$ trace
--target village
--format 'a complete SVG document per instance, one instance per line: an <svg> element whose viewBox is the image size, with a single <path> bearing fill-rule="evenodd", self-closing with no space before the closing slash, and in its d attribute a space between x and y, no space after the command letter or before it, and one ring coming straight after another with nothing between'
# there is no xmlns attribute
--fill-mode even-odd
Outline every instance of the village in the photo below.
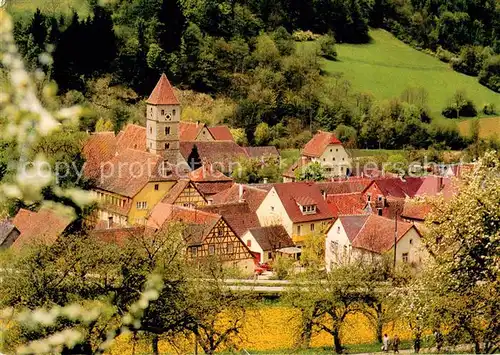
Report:
<svg viewBox="0 0 500 355"><path fill-rule="evenodd" d="M421 266L429 256L421 240L426 216L430 209L425 199L439 197L445 200L451 199L457 191L457 182L463 172L472 169L471 164L445 166L417 177L410 177L377 170L355 168L353 161L341 142L333 133L318 131L302 149L300 158L283 175L283 183L240 184L230 177L240 158L275 159L279 165L279 151L273 146L243 147L236 144L228 126L211 127L199 122L185 122L180 120L182 108L167 77L163 74L147 100L146 127L130 124L117 134L113 132L98 132L90 134L84 146L85 163L84 176L96 183L91 192L97 203L94 212L86 218L85 227L90 234L108 242L121 243L127 238L160 233L178 222L184 226L185 256L189 259L217 258L222 264L236 267L249 275L272 273L273 262L277 257L292 259L298 267L307 237L320 236L324 239L324 268L328 271L337 266L364 260L372 260L391 254L395 263L405 263L414 267ZM20 248L31 243L53 243L67 232L71 221L47 209L32 211L21 209L13 219L3 221L0 225L0 247L5 248ZM327 173L326 181L297 181L297 171L319 162Z"/></svg>

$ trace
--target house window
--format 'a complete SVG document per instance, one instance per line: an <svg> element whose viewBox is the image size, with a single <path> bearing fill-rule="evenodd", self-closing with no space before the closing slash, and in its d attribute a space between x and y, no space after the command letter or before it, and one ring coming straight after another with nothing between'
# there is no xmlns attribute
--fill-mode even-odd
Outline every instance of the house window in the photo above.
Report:
<svg viewBox="0 0 500 355"><path fill-rule="evenodd" d="M170 143L165 143L165 149L169 149L170 147Z"/></svg>
<svg viewBox="0 0 500 355"><path fill-rule="evenodd" d="M368 193L367 196L367 201L370 202L371 200L371 193Z"/></svg>
<svg viewBox="0 0 500 355"><path fill-rule="evenodd" d="M175 117L176 113L176 110L174 110L176 109L172 110L172 113Z"/></svg>
<svg viewBox="0 0 500 355"><path fill-rule="evenodd" d="M344 260L347 260L348 256L348 249L347 245L344 245L343 250L343 254Z"/></svg>
<svg viewBox="0 0 500 355"><path fill-rule="evenodd" d="M150 134L152 134L152 127L150 127Z"/></svg>
<svg viewBox="0 0 500 355"><path fill-rule="evenodd" d="M196 257L197 255L197 247L192 247L190 248L191 250L191 255L192 257Z"/></svg>
<svg viewBox="0 0 500 355"><path fill-rule="evenodd" d="M332 253L336 255L338 254L338 246L339 246L337 241L331 241L330 244L330 249L331 253Z"/></svg>
<svg viewBox="0 0 500 355"><path fill-rule="evenodd" d="M408 263L408 253L403 253L402 256L402 260L404 263Z"/></svg>
<svg viewBox="0 0 500 355"><path fill-rule="evenodd" d="M142 210L147 209L147 202L145 201L141 201L136 203L136 207L138 210Z"/></svg>
<svg viewBox="0 0 500 355"><path fill-rule="evenodd" d="M334 150L330 149L330 153L331 152Z"/></svg>
<svg viewBox="0 0 500 355"><path fill-rule="evenodd" d="M336 152L338 152L338 148L337 147Z"/></svg>
<svg viewBox="0 0 500 355"><path fill-rule="evenodd" d="M251 240L247 240L246 245L248 246L246 247L251 247Z"/></svg>
<svg viewBox="0 0 500 355"><path fill-rule="evenodd" d="M269 207L271 208L271 211L274 211L274 206Z"/></svg>
<svg viewBox="0 0 500 355"><path fill-rule="evenodd" d="M209 244L209 255L214 255L215 253L215 245L213 244Z"/></svg>
<svg viewBox="0 0 500 355"><path fill-rule="evenodd" d="M337 159L334 157L331 159L334 161Z"/></svg>
<svg viewBox="0 0 500 355"><path fill-rule="evenodd" d="M377 210L379 216L382 216L382 210L383 209L379 208Z"/></svg>
<svg viewBox="0 0 500 355"><path fill-rule="evenodd" d="M165 127L165 135L169 135L171 130L170 131L170 127Z"/></svg>
<svg viewBox="0 0 500 355"><path fill-rule="evenodd" d="M268 254L268 259L273 259L272 257L273 255L272 256L272 252L269 251Z"/></svg>
<svg viewBox="0 0 500 355"><path fill-rule="evenodd" d="M311 223L310 228L310 229L312 233L315 229L315 227L314 223Z"/></svg>
<svg viewBox="0 0 500 355"><path fill-rule="evenodd" d="M161 115L164 115L165 114L165 110L162 109L161 111Z"/></svg>
<svg viewBox="0 0 500 355"><path fill-rule="evenodd" d="M414 244L413 243L413 239L410 239L409 242L410 245Z"/></svg>
<svg viewBox="0 0 500 355"><path fill-rule="evenodd" d="M345 158L343 156L342 160L345 161Z"/></svg>
<svg viewBox="0 0 500 355"><path fill-rule="evenodd" d="M233 243L228 243L227 246L227 252L228 254L232 254L234 251L234 247Z"/></svg>
<svg viewBox="0 0 500 355"><path fill-rule="evenodd" d="M159 190L159 184L155 184L154 186L154 190L157 191Z"/></svg>
<svg viewBox="0 0 500 355"><path fill-rule="evenodd" d="M299 226L301 225L297 226L297 235L300 235L301 233L301 226Z"/></svg>
<svg viewBox="0 0 500 355"><path fill-rule="evenodd" d="M337 234L340 234L341 228L339 225L337 228Z"/></svg>
<svg viewBox="0 0 500 355"><path fill-rule="evenodd" d="M378 195L378 201L381 202L382 202L383 198L383 196L382 195Z"/></svg>

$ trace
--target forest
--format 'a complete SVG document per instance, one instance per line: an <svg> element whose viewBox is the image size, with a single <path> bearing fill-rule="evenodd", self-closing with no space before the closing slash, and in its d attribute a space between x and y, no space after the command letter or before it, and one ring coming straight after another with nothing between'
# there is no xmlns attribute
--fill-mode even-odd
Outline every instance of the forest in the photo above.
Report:
<svg viewBox="0 0 500 355"><path fill-rule="evenodd" d="M426 105L427 93L422 88L410 87L392 100L378 101L371 94L353 90L350 82L340 76L334 82L327 80L321 66L321 58L336 59L335 43L365 43L369 41L369 27L385 28L412 46L432 53L450 64L455 70L476 76L483 85L498 91L500 83L500 6L496 0L459 1L373 0L283 0L215 1L193 0L118 0L104 3L90 2L91 14L86 18L74 12L71 16L40 12L16 17L15 39L31 69L40 68L47 74L45 80L55 80L62 104L81 104L89 108L86 119L81 122L81 130L121 129L127 121L141 122L143 114L141 102L149 93L161 73L165 72L175 87L211 97L212 101L187 118L195 120L209 120L207 113L215 105L224 106L216 120L244 130L248 144L273 144L280 148L301 147L316 129L335 130L344 140L362 148L413 148L464 149L471 141L461 136L455 126L432 118ZM445 117L467 116L478 111L462 92L457 92L443 111ZM256 129L260 123L268 134L256 139ZM300 42L312 40L316 46L302 46ZM485 114L495 113L495 107L483 108ZM182 104L189 111L192 101Z"/></svg>

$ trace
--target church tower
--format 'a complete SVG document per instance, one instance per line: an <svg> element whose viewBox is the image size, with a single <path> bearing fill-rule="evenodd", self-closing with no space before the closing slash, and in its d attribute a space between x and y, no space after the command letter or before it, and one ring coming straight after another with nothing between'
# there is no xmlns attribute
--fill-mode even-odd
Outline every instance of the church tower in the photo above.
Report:
<svg viewBox="0 0 500 355"><path fill-rule="evenodd" d="M165 74L162 74L152 93L147 100L146 125L146 147L149 152L163 156L166 162L173 164L178 164L180 153L179 147L180 121L181 110L180 104L175 95L172 87Z"/></svg>

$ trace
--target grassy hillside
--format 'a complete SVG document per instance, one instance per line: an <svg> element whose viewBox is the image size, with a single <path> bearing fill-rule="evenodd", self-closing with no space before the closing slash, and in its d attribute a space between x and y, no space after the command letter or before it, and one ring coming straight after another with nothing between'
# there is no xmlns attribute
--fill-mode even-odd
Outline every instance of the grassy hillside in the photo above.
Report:
<svg viewBox="0 0 500 355"><path fill-rule="evenodd" d="M500 117L488 117L479 119L479 126L480 128L479 132L479 136L486 139L491 138L496 140L500 139ZM458 123L459 131L464 135L469 135L472 119L464 120Z"/></svg>
<svg viewBox="0 0 500 355"><path fill-rule="evenodd" d="M479 108L486 103L493 103L500 108L500 95L479 84L477 78L468 76L455 72L445 63L432 56L416 50L398 40L389 33L383 30L371 30L370 34L373 40L370 44L361 45L345 44L337 45L338 61L326 61L324 68L328 73L342 72L347 79L352 82L355 90L370 92L380 99L385 99L399 96L404 89L411 86L416 87L424 87L429 94L429 105L433 115L438 116L449 99L457 89L463 89Z"/></svg>
<svg viewBox="0 0 500 355"><path fill-rule="evenodd" d="M33 12L38 8L47 13L54 14L64 14L69 15L75 10L80 16L86 16L89 12L89 5L88 0L6 0L5 8L11 13L17 15L32 16Z"/></svg>

